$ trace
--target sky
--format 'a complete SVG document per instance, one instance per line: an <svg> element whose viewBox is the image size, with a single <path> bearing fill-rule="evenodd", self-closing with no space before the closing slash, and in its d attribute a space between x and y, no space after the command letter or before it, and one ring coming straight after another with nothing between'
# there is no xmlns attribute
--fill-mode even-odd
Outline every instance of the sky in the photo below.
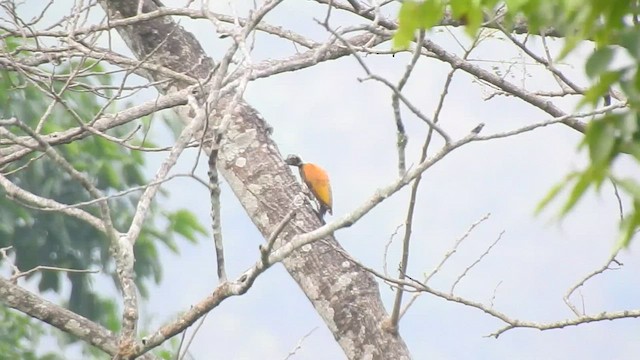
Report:
<svg viewBox="0 0 640 360"><path fill-rule="evenodd" d="M585 154L577 150L581 135L564 125L555 125L511 138L471 144L458 149L424 173L415 213L409 273L418 279L433 269L470 225L491 213L469 236L429 285L447 291L455 280L504 231L499 244L456 286L456 294L476 301L493 304L496 309L518 319L545 322L571 318L572 314L561 298L569 288L588 273L602 266L613 248L617 233L618 206L610 186L604 185L600 194L590 193L564 221L555 220L558 202L540 216L533 215L536 206L554 184L585 164ZM366 75L354 58L349 57L301 70L251 82L244 97L274 128L273 137L283 155L294 153L325 168L331 176L334 201L334 219L350 212L397 176L396 135L389 90L378 82L357 80ZM634 359L640 352L638 320L622 320L547 331L512 329L496 339L486 337L504 324L477 310L424 294L413 305L402 320L400 331L415 359ZM281 265L276 265L259 278L246 295L226 300L208 315L189 349L194 359L284 359L311 330L292 359L341 359L345 356L307 299ZM151 330L169 321L211 292L217 284L215 256L212 240L204 237L195 245L180 241L180 255L161 249L164 277L143 305L143 323ZM492 90L464 73L455 76L441 116L442 125L455 139L465 135L479 123L485 124L482 134L491 134L550 119L547 115L511 97L488 97ZM396 228L404 222L409 194L408 187L383 202L352 227L335 232L336 239L355 259L377 270L383 270L385 248ZM591 314L635 308L640 301L637 273L640 269L637 242L618 256L624 267L598 276L581 289L585 309ZM222 224L229 277L235 278L258 259L258 245L264 241L224 182L222 186ZM506 78L531 90L555 89L553 79L501 39L488 39L473 55L475 65L508 73ZM433 113L450 67L435 60L420 59L404 94L427 115ZM265 20L322 41L330 36L312 19L324 17L324 8L311 2L285 2ZM209 226L208 190L190 180L179 177L163 187L171 194L157 205L171 209L186 208L197 214L201 222ZM372 71L396 83L410 58L407 54L392 56L368 56L363 58ZM230 42L214 38L210 22L184 19L179 22L196 35L209 55L217 59ZM254 62L291 56L297 49L280 39L259 34L252 56ZM408 164L416 166L427 127L404 108L409 143L407 148ZM583 85L582 62L590 50L586 45L558 66ZM461 53L457 41L469 42L459 31L439 30L429 34L430 39L449 50ZM187 150L173 173L189 172L195 161L196 151ZM398 267L401 235L394 240L387 256L390 271ZM159 144L171 144L170 131L158 124L150 133ZM167 154L153 153L148 156L148 173L151 177ZM381 283L381 296L390 311L394 293ZM553 100L567 112L575 109L576 99ZM633 164L621 160L618 170L637 175ZM345 25L353 21L335 12L332 25ZM147 90L133 99L140 102L154 98L156 93ZM212 10L229 12L227 2L214 2ZM60 5L48 14L53 17L69 10ZM115 41L115 49L129 55L122 41ZM201 161L196 173L206 178L205 162ZM164 1L167 6L182 6L182 1ZM247 1L238 4L236 10L242 14ZM551 49L558 50L561 43L552 41Z"/></svg>

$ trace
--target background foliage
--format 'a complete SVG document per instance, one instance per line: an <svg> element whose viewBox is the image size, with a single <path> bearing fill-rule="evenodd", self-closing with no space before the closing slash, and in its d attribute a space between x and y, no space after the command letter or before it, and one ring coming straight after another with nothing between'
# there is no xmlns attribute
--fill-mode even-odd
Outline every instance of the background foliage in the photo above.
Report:
<svg viewBox="0 0 640 360"><path fill-rule="evenodd" d="M79 220L57 213L19 206L0 189L0 247L12 246L13 262L22 272L43 265L66 268L100 270L102 274L115 278L115 269L106 237L94 228ZM78 61L69 66L43 70L54 74L74 72L92 74L77 77L81 83L61 93L60 98L65 105L58 102L46 119L40 119L53 100L50 92L59 93L65 83L53 80L53 88L35 86L16 71L0 70L0 118L16 117L33 129L42 120L41 135L79 126L79 121L90 121L106 107L115 111L129 104L107 104L114 93L106 86L102 93L89 92L82 84L91 85L113 85L114 80L102 65L86 61ZM92 137L55 147L76 169L96 180L95 186L106 194L113 194L148 183L144 172L145 158L140 152L132 150L99 136ZM147 295L147 287L162 280L162 267L158 255L158 245L162 244L176 254L179 249L176 241L179 237L194 243L199 233L206 233L193 214L186 210L166 211L152 206L152 214L135 245L135 270L137 286L143 297ZM98 322L113 331L118 331L119 313L117 305L112 299L103 297L92 289L92 279L96 274L49 271L39 271L26 276L35 280L41 292L49 291L62 294L64 280L69 282L68 309ZM88 201L92 198L56 164L41 154L35 154L4 169L11 181L26 190L64 204L76 204ZM12 336L0 336L0 355L4 347L20 354L10 358L33 359L38 336L25 336L41 334L39 326L4 308L2 315L11 319L11 329L6 329ZM130 223L139 192L109 199L115 227L122 230ZM6 38L5 45L19 57L29 54L20 50L21 40ZM110 134L122 138L134 130L134 124L113 129ZM133 144L154 145L138 130L133 135ZM85 205L84 209L98 216L97 205ZM19 335L22 339L16 343L14 337Z"/></svg>

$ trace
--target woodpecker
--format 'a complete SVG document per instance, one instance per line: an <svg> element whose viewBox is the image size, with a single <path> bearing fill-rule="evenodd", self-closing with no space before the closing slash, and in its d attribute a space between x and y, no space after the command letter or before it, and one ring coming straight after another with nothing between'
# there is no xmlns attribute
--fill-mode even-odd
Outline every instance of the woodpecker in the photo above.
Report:
<svg viewBox="0 0 640 360"><path fill-rule="evenodd" d="M332 194L328 175L325 170L315 164L302 162L301 158L296 155L289 155L284 162L289 165L298 167L301 178L319 203L319 214L322 219L327 210L332 215Z"/></svg>

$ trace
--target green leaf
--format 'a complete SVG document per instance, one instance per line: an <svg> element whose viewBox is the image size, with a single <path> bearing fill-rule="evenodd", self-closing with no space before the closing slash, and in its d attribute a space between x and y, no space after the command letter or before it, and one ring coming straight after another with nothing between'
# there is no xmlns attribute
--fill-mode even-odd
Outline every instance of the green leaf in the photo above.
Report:
<svg viewBox="0 0 640 360"><path fill-rule="evenodd" d="M576 173L571 173L561 182L553 186L545 196L538 204L535 210L535 214L538 215L542 210L548 206L548 204L556 198L564 187L572 180L576 178L580 174Z"/></svg>
<svg viewBox="0 0 640 360"><path fill-rule="evenodd" d="M600 101L602 97L608 93L612 85L620 80L624 74L624 70L620 70L616 71L606 71L601 74L598 82L593 86L586 91L584 97L580 102L578 106L580 107L586 104L590 104L595 105Z"/></svg>
<svg viewBox="0 0 640 360"><path fill-rule="evenodd" d="M622 138L626 141L631 141L638 132L640 128L638 114L634 112L627 112L619 115L619 120L615 124L620 133Z"/></svg>
<svg viewBox="0 0 640 360"><path fill-rule="evenodd" d="M98 173L99 178L102 186L105 187L119 188L122 186L120 178L120 174L114 168L111 164L103 162L100 166L100 169Z"/></svg>
<svg viewBox="0 0 640 360"><path fill-rule="evenodd" d="M636 232L640 224L640 202L634 200L634 207L632 212L626 216L624 220L621 223L621 233L616 246L615 250L628 247L633 236Z"/></svg>
<svg viewBox="0 0 640 360"><path fill-rule="evenodd" d="M580 36L574 35L568 35L565 39L564 45L556 61L561 61L563 60L575 49L582 39Z"/></svg>
<svg viewBox="0 0 640 360"><path fill-rule="evenodd" d="M428 29L437 24L443 16L445 6L443 0L429 0L421 2L411 0L403 2L400 9L398 17L398 28L393 38L393 49L399 50L408 48L415 35L416 30L421 29Z"/></svg>
<svg viewBox="0 0 640 360"><path fill-rule="evenodd" d="M442 0L427 0L418 6L418 17L419 25L420 29L428 29L439 23L442 18L444 10L444 4Z"/></svg>
<svg viewBox="0 0 640 360"><path fill-rule="evenodd" d="M577 203L582 197L591 184L597 181L593 168L589 168L583 172L579 175L577 180L571 191L567 200L562 208L560 212L561 216L566 215Z"/></svg>
<svg viewBox="0 0 640 360"><path fill-rule="evenodd" d="M588 77L593 78L597 77L603 72L607 70L614 56L614 51L612 47L607 46L599 49L594 52L589 58L586 63L585 69Z"/></svg>
<svg viewBox="0 0 640 360"><path fill-rule="evenodd" d="M623 190L634 198L634 200L640 202L640 184L631 178L625 178L619 179L615 178L614 183L622 188Z"/></svg>
<svg viewBox="0 0 640 360"><path fill-rule="evenodd" d="M527 0L506 0L505 2L507 7L511 12L516 13L520 11L522 7L523 6L529 1Z"/></svg>
<svg viewBox="0 0 640 360"><path fill-rule="evenodd" d="M197 241L196 235L197 233L201 234L205 234L207 233L204 227L200 224L195 215L191 212L187 210L181 209L169 215L168 217L171 222L171 226L173 230L187 239L193 242Z"/></svg>
<svg viewBox="0 0 640 360"><path fill-rule="evenodd" d="M449 4L451 8L452 16L456 19L460 19L464 17L468 12L471 8L471 3L467 0L451 0Z"/></svg>
<svg viewBox="0 0 640 360"><path fill-rule="evenodd" d="M482 8L478 0L474 0L472 5L466 15L466 20L465 31L467 35L473 38L482 24L484 17Z"/></svg>
<svg viewBox="0 0 640 360"><path fill-rule="evenodd" d="M398 28L393 38L393 49L406 49L414 38L414 34L419 25L418 15L420 3L413 1L405 1L401 6L398 17Z"/></svg>
<svg viewBox="0 0 640 360"><path fill-rule="evenodd" d="M598 120L593 121L589 124L584 141L588 144L589 154L592 162L592 166L599 167L608 167L609 163L613 157L613 153L616 142L616 130L614 122L618 116L616 115L610 115Z"/></svg>
<svg viewBox="0 0 640 360"><path fill-rule="evenodd" d="M619 44L626 49L631 57L636 59L640 59L640 30L636 27L631 27L623 30L619 40Z"/></svg>

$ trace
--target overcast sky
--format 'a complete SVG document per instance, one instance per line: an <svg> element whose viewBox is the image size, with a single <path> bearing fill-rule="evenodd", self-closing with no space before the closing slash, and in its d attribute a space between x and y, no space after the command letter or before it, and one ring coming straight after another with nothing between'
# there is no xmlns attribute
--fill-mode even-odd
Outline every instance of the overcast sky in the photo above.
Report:
<svg viewBox="0 0 640 360"><path fill-rule="evenodd" d="M457 285L456 294L488 304L495 295L494 307L516 319L534 321L555 321L573 316L561 299L565 292L583 276L603 265L612 250L617 233L617 205L611 186L604 186L601 195L590 194L562 223L552 220L557 203L541 216L532 215L537 203L556 182L585 163L584 155L575 151L582 136L564 125L555 125L516 137L468 145L452 153L424 174L415 214L409 273L416 279L431 271L468 227L488 213L492 215L473 232L430 285L447 292L456 278L504 231L503 237L490 254ZM345 58L250 83L245 97L274 128L273 136L283 155L294 153L329 170L334 195L334 219L351 211L397 176L396 136L389 91L381 83L357 81L365 73L353 58ZM640 354L639 321L629 320L599 323L552 331L517 329L508 331L498 339L484 337L504 324L477 310L423 294L402 320L401 333L415 359L634 359ZM210 313L190 348L195 359L283 359L309 331L316 329L297 352L296 359L341 359L345 356L318 315L282 266L277 265L259 278L247 295L229 299ZM172 319L211 292L217 283L212 240L203 237L197 246L181 241L179 257L161 250L165 278L159 287L152 289L143 311L151 330ZM441 119L443 127L455 137L463 136L479 123L485 123L484 135L546 120L549 116L513 98L496 96L486 101L491 90L461 72L454 79ZM384 249L394 231L404 220L409 192L407 188L380 205L352 227L336 232L335 236L354 258L381 271ZM638 244L619 256L624 268L601 275L582 288L585 309L590 314L636 308L640 302ZM256 261L261 237L225 183L222 185L222 222L229 276L234 278ZM531 89L556 89L552 79L502 40L489 40L471 56L484 68L498 67L504 74L512 61L518 62L507 79ZM404 94L427 115L433 113L449 67L434 60L421 59ZM324 17L323 8L309 2L286 2L265 19L271 23L295 30L322 42L329 35L312 19ZM164 187L171 194L160 206L192 209L209 228L208 191L191 180L178 178ZM229 41L215 39L210 23L182 18L180 23L195 34L211 57L218 58ZM296 52L294 46L277 38L258 35L252 61L283 58ZM406 67L408 55L364 57L373 72L396 82ZM427 129L424 123L404 112L409 139L408 163L416 164ZM581 61L590 48L584 47L561 67L583 84ZM441 30L428 36L449 51L461 52L451 33ZM189 172L195 160L196 151L186 151L174 172ZM400 242L398 237L389 252L389 270L397 268ZM152 176L166 154L149 154L148 174ZM152 133L159 143L170 143L169 131L158 125ZM381 284L382 296L390 311L394 292ZM576 103L566 99L556 103L567 111L573 110ZM152 99L154 92L139 94L137 101ZM129 54L122 42L116 42L115 50ZM347 24L349 19L336 17L332 25ZM169 6L183 6L183 1L164 1ZM622 171L631 172L634 167L620 163ZM203 160L197 171L206 178ZM464 36L454 30L458 40L468 43ZM216 6L215 11L229 11L226 6Z"/></svg>

